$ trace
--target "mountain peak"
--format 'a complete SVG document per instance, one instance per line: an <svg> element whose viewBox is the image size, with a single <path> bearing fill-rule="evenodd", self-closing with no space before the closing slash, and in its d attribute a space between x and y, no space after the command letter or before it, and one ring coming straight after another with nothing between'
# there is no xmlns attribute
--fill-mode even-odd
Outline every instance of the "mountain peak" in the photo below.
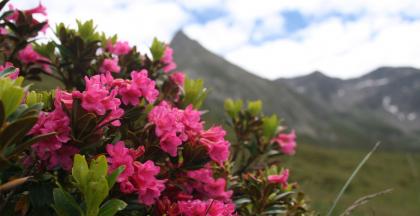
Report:
<svg viewBox="0 0 420 216"><path fill-rule="evenodd" d="M381 67L359 78L372 78L370 79L392 78L403 77L408 76L414 74L418 74L420 70L412 67Z"/></svg>
<svg viewBox="0 0 420 216"><path fill-rule="evenodd" d="M186 40L191 40L184 32L181 28L180 30L178 30L175 34L172 39L172 42L171 43L175 42L173 41Z"/></svg>

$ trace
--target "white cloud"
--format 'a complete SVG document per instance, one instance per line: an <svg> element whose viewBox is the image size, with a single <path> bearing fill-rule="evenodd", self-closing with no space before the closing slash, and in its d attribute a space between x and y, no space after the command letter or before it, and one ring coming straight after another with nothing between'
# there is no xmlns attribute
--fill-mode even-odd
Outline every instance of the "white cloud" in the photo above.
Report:
<svg viewBox="0 0 420 216"><path fill-rule="evenodd" d="M221 53L224 53L243 45L248 41L252 29L252 25L247 26L245 25L231 24L223 18L217 20L211 21L203 25L195 24L185 27L184 29L187 34L190 35L202 43L203 45L212 50L216 50Z"/></svg>
<svg viewBox="0 0 420 216"><path fill-rule="evenodd" d="M299 40L287 38L268 42L259 46L248 45L227 54L226 58L256 73L268 78L276 78L280 76L291 76L302 75L315 70L320 70L332 76L347 77L357 76L382 66L405 66L409 65L420 67L420 52L418 48L420 44L420 21L412 22L404 21L400 19L378 18L367 17L353 22L344 22L337 19L331 19L298 32Z"/></svg>
<svg viewBox="0 0 420 216"><path fill-rule="evenodd" d="M395 66L420 66L420 20L403 20L402 15L420 18L420 2L416 0L353 0L349 1L337 0L262 0L258 1L244 0L125 0L74 0L70 1L42 0L48 9L50 21L74 25L76 18L83 20L94 19L99 29L109 34L117 33L122 40L128 40L130 43L146 47L154 36L169 41L176 30L183 27L188 35L202 43L206 47L245 68L266 78L276 78L280 76L294 76L308 73L314 70L320 70L332 76L353 77L384 65ZM313 19L311 24L295 33L287 33L285 29L286 20L280 15L283 11L296 10L307 18ZM225 15L206 22L197 22L189 10L201 13L207 13L213 9L224 11ZM12 1L19 7L31 7L37 4L39 0L33 1ZM333 13L356 16L356 19L345 21L338 16L325 16ZM282 38L272 39L272 35L282 35ZM251 39L259 41L257 45ZM269 41L263 40L270 37ZM256 20L260 25L256 26Z"/></svg>
<svg viewBox="0 0 420 216"><path fill-rule="evenodd" d="M132 44L136 44L143 48L150 44L152 40L155 36L162 40L170 41L174 32L180 29L190 18L188 14L177 3L170 1L164 1L142 0L135 1L127 0L74 0L70 1L42 0L42 4L46 5L49 19L53 24L61 22L75 26L75 19L84 20L93 19L99 30L103 31L110 35L118 34L120 39L129 41ZM37 1L16 1L15 5L24 8L28 8L37 5Z"/></svg>

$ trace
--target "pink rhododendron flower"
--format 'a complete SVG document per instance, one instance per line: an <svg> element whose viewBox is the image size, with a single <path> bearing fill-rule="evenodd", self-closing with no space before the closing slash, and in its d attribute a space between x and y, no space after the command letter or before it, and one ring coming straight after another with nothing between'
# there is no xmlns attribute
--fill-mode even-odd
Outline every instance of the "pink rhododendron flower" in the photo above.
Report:
<svg viewBox="0 0 420 216"><path fill-rule="evenodd" d="M50 156L48 168L50 169L54 168L57 164L65 170L68 171L72 169L73 165L73 158L75 154L79 153L79 149L73 146L67 145L63 145L62 147L58 149L55 153Z"/></svg>
<svg viewBox="0 0 420 216"><path fill-rule="evenodd" d="M134 171L133 161L137 158L133 158L133 157L130 153L129 149L125 147L124 142L120 141L113 145L109 143L106 147L106 150L110 157L107 158L109 165L110 163L109 172L111 173L116 169L121 166L125 167L124 171L118 176L117 181L118 182L122 182L127 181L129 177L133 175Z"/></svg>
<svg viewBox="0 0 420 216"><path fill-rule="evenodd" d="M127 41L119 41L114 44L111 43L113 42L108 42L107 47L108 51L116 55L124 55L128 54L131 50L131 48Z"/></svg>
<svg viewBox="0 0 420 216"><path fill-rule="evenodd" d="M161 60L165 65L163 68L163 71L166 73L170 72L170 71L175 69L177 65L176 64L173 59L173 49L171 47L167 46L166 47L164 53L164 54Z"/></svg>
<svg viewBox="0 0 420 216"><path fill-rule="evenodd" d="M208 200L206 201L196 200L188 201L179 201L177 204L179 211L180 215L185 216L206 216L204 215L211 216L231 216L236 215L235 212L235 208L234 204L230 203L226 203L216 200Z"/></svg>
<svg viewBox="0 0 420 216"><path fill-rule="evenodd" d="M144 163L134 162L135 174L131 177L133 185L136 185L136 190L138 194L138 198L139 202L149 206L155 203L156 199L160 197L161 192L165 189L165 180L158 180L155 176L160 173L160 169L157 165L156 167L153 162L149 160Z"/></svg>
<svg viewBox="0 0 420 216"><path fill-rule="evenodd" d="M27 46L19 52L18 56L19 60L23 62L25 64L33 63L40 59L40 55L36 52L33 50L32 45L29 45Z"/></svg>
<svg viewBox="0 0 420 216"><path fill-rule="evenodd" d="M99 67L99 72L102 73L108 73L112 72L115 73L119 73L121 69L119 65L118 64L118 58L114 58L112 59L104 59L104 60L100 68Z"/></svg>
<svg viewBox="0 0 420 216"><path fill-rule="evenodd" d="M170 79L176 84L180 86L183 86L185 81L185 74L182 72L176 72L170 75Z"/></svg>
<svg viewBox="0 0 420 216"><path fill-rule="evenodd" d="M138 105L142 96L150 103L152 103L156 100L159 93L155 86L155 82L149 78L148 79L148 74L146 70L139 71L141 72L135 71L131 71L131 76L132 80L118 81L113 83L116 87L117 85L119 89L119 95L121 96L122 102L126 105L130 104L134 106Z"/></svg>
<svg viewBox="0 0 420 216"><path fill-rule="evenodd" d="M160 138L160 145L163 150L173 156L177 156L177 147L181 145L185 141L189 139L194 140L201 132L203 128L203 123L200 119L201 112L194 110L190 104L184 111L175 107L171 107L167 102L163 101L161 104L153 108L149 114L148 118L151 123L155 124L155 131L156 135Z"/></svg>
<svg viewBox="0 0 420 216"><path fill-rule="evenodd" d="M3 27L0 27L0 35L7 35L8 33L7 29Z"/></svg>
<svg viewBox="0 0 420 216"><path fill-rule="evenodd" d="M217 127L213 127L206 131L202 131L200 135L199 143L205 146L206 147L208 152L211 159L216 162L220 165L224 163L223 162L227 160L229 156L229 151L230 143L224 139L226 132L222 127L216 126Z"/></svg>
<svg viewBox="0 0 420 216"><path fill-rule="evenodd" d="M271 183L277 184L281 184L284 189L285 187L286 189L289 176L289 169L285 169L278 175L272 175L268 176L268 181Z"/></svg>
<svg viewBox="0 0 420 216"><path fill-rule="evenodd" d="M183 117L182 111L176 108L172 108L167 102L163 101L159 106L154 107L148 115L149 122L155 124L155 133L160 139L160 145L162 150L173 156L177 156L177 147L182 144L182 141L186 141L188 137L186 135L184 130L185 128L184 124L181 121Z"/></svg>
<svg viewBox="0 0 420 216"><path fill-rule="evenodd" d="M78 149L72 146L65 146L70 139L70 133L71 129L69 125L71 121L64 111L62 111L61 107L57 107L54 111L48 113L46 112L41 113L37 122L35 126L31 130L29 134L33 135L37 135L51 133L55 131L56 135L46 140L41 141L32 145L32 148L35 152L37 157L47 164L47 169L53 169L58 166L61 166L63 169L68 170L72 167L72 156L78 152Z"/></svg>
<svg viewBox="0 0 420 216"><path fill-rule="evenodd" d="M126 105L130 104L134 106L136 106L140 103L140 99L142 95L142 94L139 88L136 87L138 86L133 85L130 83L126 83L119 88L119 94L121 97L122 102Z"/></svg>
<svg viewBox="0 0 420 216"><path fill-rule="evenodd" d="M287 155L291 155L295 154L296 144L296 136L295 131L292 131L292 132L288 134L284 133L281 133L273 140L278 143L280 148L283 153Z"/></svg>
<svg viewBox="0 0 420 216"><path fill-rule="evenodd" d="M18 53L18 57L20 61L25 64L34 63L39 63L40 61L49 62L51 61L47 58L42 56L35 51L33 50L32 45L28 45ZM51 73L51 69L47 63L40 63L42 67L46 72Z"/></svg>
<svg viewBox="0 0 420 216"><path fill-rule="evenodd" d="M0 65L0 73L7 69L11 67L14 67L12 63L10 62L5 62L4 65ZM19 75L19 71L21 71L17 68L15 68L15 72L12 73L7 76L12 79L16 79Z"/></svg>
<svg viewBox="0 0 420 216"><path fill-rule="evenodd" d="M148 74L147 70L141 70L140 72L136 71L131 71L132 84L136 86L141 92L143 97L147 98L146 99L149 103L153 103L156 99L159 94L158 90L155 87L155 81L151 80L148 76Z"/></svg>
<svg viewBox="0 0 420 216"><path fill-rule="evenodd" d="M229 201L234 191L226 191L226 180L222 178L214 179L213 174L210 168L202 168L197 170L187 172L187 176L195 181L195 182L190 185L204 197L214 199L225 201Z"/></svg>
<svg viewBox="0 0 420 216"><path fill-rule="evenodd" d="M131 149L125 147L123 142L121 140L114 145L110 144L107 145L106 150L110 157L107 159L110 165L109 170L110 173L121 166L125 167L124 171L119 176L117 180L120 186L120 190L124 193L137 193L138 195L139 202L148 205L152 205L165 188L164 184L165 180L160 180L156 179L156 175L158 175L160 171L160 167L155 166L153 162L149 160L144 163L134 161L144 153L144 147L142 146L135 150Z"/></svg>
<svg viewBox="0 0 420 216"><path fill-rule="evenodd" d="M105 115L109 110L110 112L107 117L102 123L103 124L110 122L112 122L111 124L115 126L119 126L120 124L119 118L125 113L120 107L121 101L116 97L117 93L117 90L111 90L107 89L106 83L110 82L105 75L96 75L90 78L85 77L86 86L86 90L81 93L72 93L77 97L81 97L81 105L86 111L93 112L101 116Z"/></svg>
<svg viewBox="0 0 420 216"><path fill-rule="evenodd" d="M192 140L198 136L203 129L203 124L205 123L201 121L201 113L198 111L194 109L192 105L188 105L183 112L183 115L182 122L184 125L185 131L188 136L190 140Z"/></svg>
<svg viewBox="0 0 420 216"><path fill-rule="evenodd" d="M61 107L63 103L65 107L65 108L70 109L72 108L73 102L73 94L71 93L69 93L60 89L56 89L55 93L55 97L54 106L57 107Z"/></svg>
<svg viewBox="0 0 420 216"><path fill-rule="evenodd" d="M46 9L41 3L36 7L31 9L25 10L22 12L27 16L32 16L37 14L41 14L42 15L47 16ZM8 20L16 22L17 22L19 18L19 11L14 9L14 6L11 4L9 4L9 10L12 11L14 12L6 18ZM46 22L41 30L44 34L49 25L47 20L43 22ZM37 25L41 22L36 19L33 16L32 19L32 24L33 26Z"/></svg>
<svg viewBox="0 0 420 216"><path fill-rule="evenodd" d="M41 14L45 16L47 16L46 7L44 7L40 2L39 5L37 7L23 11L27 14L32 15L37 14Z"/></svg>

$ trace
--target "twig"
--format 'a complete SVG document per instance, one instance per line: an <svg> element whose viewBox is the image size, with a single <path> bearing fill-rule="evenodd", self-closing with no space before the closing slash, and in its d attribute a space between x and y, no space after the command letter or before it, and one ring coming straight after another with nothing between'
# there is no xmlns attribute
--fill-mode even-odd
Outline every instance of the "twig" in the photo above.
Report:
<svg viewBox="0 0 420 216"><path fill-rule="evenodd" d="M368 195L362 197L357 200L340 215L341 216L348 216L357 208L367 203L372 199L379 196L392 192L394 190L391 188L383 191Z"/></svg>

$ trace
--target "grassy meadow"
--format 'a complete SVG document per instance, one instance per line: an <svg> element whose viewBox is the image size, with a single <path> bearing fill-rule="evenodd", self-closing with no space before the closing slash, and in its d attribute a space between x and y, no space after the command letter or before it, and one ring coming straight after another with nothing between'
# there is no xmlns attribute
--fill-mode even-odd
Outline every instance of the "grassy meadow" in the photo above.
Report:
<svg viewBox="0 0 420 216"><path fill-rule="evenodd" d="M370 158L352 182L340 201L333 215L339 215L356 200L361 197L391 188L395 189L390 193L379 196L375 198L363 206L359 207L352 215L362 216L367 215L389 216L402 215L420 215L420 154L416 153L390 152L377 151ZM369 150L344 150L327 148L309 145L300 145L296 155L287 159L284 165L291 168L291 180L299 183L301 188L310 198L312 207L322 215L325 215L340 190L357 165L363 158Z"/></svg>

